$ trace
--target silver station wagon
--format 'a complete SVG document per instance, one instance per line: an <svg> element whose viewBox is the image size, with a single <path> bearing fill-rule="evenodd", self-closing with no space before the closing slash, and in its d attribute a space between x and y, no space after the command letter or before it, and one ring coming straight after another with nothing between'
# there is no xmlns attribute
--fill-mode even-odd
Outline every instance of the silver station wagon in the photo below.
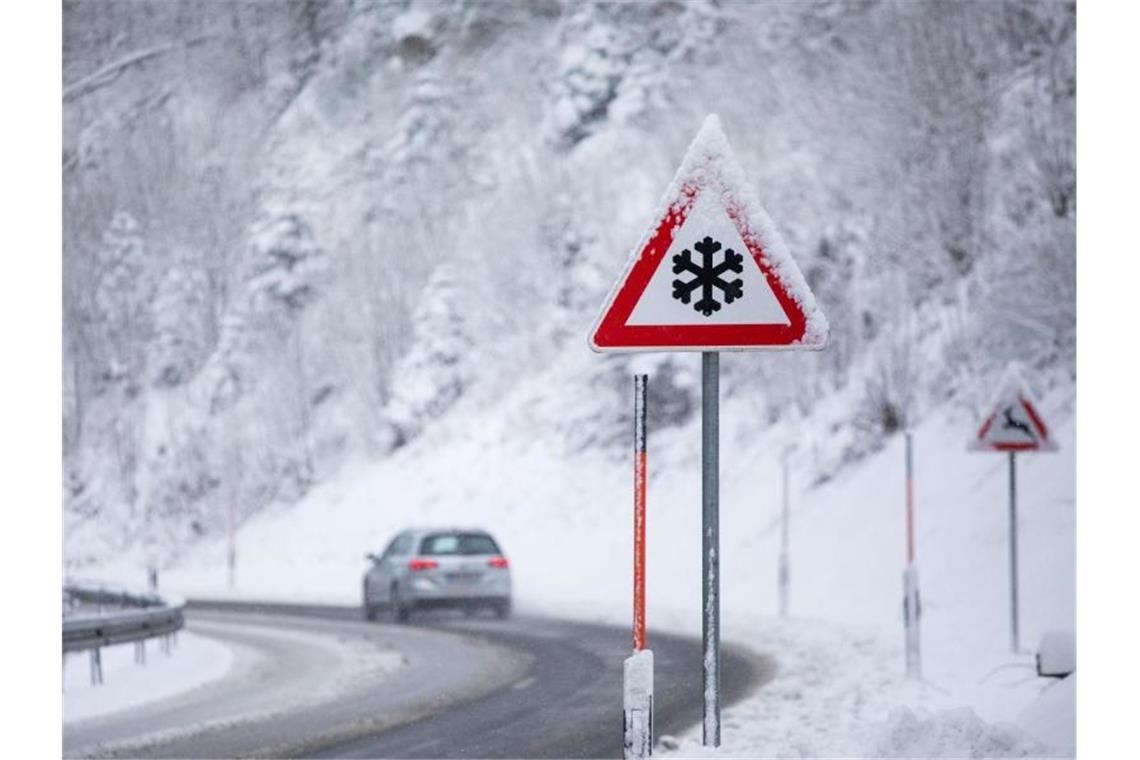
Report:
<svg viewBox="0 0 1140 760"><path fill-rule="evenodd" d="M404 531L395 536L380 555L368 554L371 565L363 579L362 609L366 619L375 620L382 609L388 610L396 622L407 622L412 610L447 607L461 609L469 615L481 609L490 609L500 618L506 618L511 612L511 578L508 560L494 539L486 531L466 529L418 529Z"/></svg>

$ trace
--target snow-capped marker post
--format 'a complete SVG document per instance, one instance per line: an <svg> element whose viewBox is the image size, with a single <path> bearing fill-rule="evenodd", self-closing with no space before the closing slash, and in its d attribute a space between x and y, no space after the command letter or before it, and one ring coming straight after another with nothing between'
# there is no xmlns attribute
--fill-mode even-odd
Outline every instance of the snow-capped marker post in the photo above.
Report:
<svg viewBox="0 0 1140 760"><path fill-rule="evenodd" d="M624 757L628 760L641 760L652 755L653 733L653 656L651 650L646 649L645 587L646 579L645 555L646 533L646 421L647 375L638 373L634 378L634 478L633 627L633 655L625 660L623 671L623 709Z"/></svg>
<svg viewBox="0 0 1140 760"><path fill-rule="evenodd" d="M634 501L634 587L633 648L635 652L645 649L646 639L645 597L646 577L646 468L647 462L646 439L646 417L647 375L639 374L634 377L635 400L634 407L634 476L635 480Z"/></svg>
<svg viewBox="0 0 1140 760"><path fill-rule="evenodd" d="M819 350L827 343L828 324L804 278L736 160L715 114L706 118L660 202L652 224L634 248L592 328L588 345L598 352L669 351L702 351L702 541L703 745L720 746L719 417L719 351L768 350Z"/></svg>
<svg viewBox="0 0 1140 760"><path fill-rule="evenodd" d="M905 434L905 467L907 563L904 572L904 616L906 651L906 673L909 678L921 678L920 630L920 619L921 609L916 561L914 526L913 469L913 435L909 429Z"/></svg>
<svg viewBox="0 0 1140 760"><path fill-rule="evenodd" d="M1004 373L987 416L968 448L974 451L994 451L1008 454L1009 468L1009 519L1011 646L1015 655L1020 649L1018 579L1017 504L1016 483L1016 453L1021 452L1055 452L1058 447L1052 439L1023 378L1018 363L1010 363Z"/></svg>

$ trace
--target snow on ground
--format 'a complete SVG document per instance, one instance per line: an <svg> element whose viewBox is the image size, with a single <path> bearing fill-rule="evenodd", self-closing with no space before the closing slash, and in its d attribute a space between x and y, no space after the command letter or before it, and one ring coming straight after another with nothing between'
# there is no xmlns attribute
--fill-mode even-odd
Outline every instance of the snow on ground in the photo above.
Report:
<svg viewBox="0 0 1140 760"><path fill-rule="evenodd" d="M1070 395L1053 393L1041 406L1061 449L1059 453L1018 456L1022 655L1010 654L1008 560L1008 461L1004 455L966 452L976 421L949 409L933 414L914 430L917 559L922 601L923 685L904 682L901 603L904 554L903 436L824 483L810 487L809 474L834 453L828 436L805 437L784 422L758 433L754 412L744 399L724 398L721 426L722 637L773 655L782 668L774 681L737 709L725 730L726 747L743 754L860 753L963 754L1072 754L1065 742L1029 720L1030 737L1006 728L1054 682L1034 676L1031 653L1043 632L1075 626L1075 540L1074 429ZM238 534L238 588L225 589L224 541L201 546L163 573L163 587L194 595L358 602L365 553L380 550L396 531L409 526L450 524L484 526L497 536L511 560L518 609L623 624L630 616L632 462L590 444L572 451L536 419L585 426L574 418L574 395L594 392L583 382L554 401L539 377L506 406L470 401L418 439L380 462L359 462L310 492L298 506L267 511L246 523ZM700 632L700 495L699 418L683 426L649 432L648 615L650 646L654 629ZM793 440L800 445L792 460L791 622L776 620L780 452ZM104 567L106 574L141 577L141 567ZM1054 699L1062 723L1071 722L1071 708ZM557 368L562 377L575 377L576 366ZM586 366L589 356L559 360Z"/></svg>
<svg viewBox="0 0 1140 760"><path fill-rule="evenodd" d="M702 748L700 726L681 737L661 737L662 754L687 757L716 756L778 757L937 757L1044 756L1056 753L1021 728L1007 723L988 724L969 707L947 708L956 701L947 691L928 681L906 681L899 671L900 652L869 632L812 621L768 622L750 641L758 650L778 653L779 672L774 680L745 702L723 710L721 748Z"/></svg>
<svg viewBox="0 0 1140 760"><path fill-rule="evenodd" d="M63 665L63 712L65 724L107 715L178 695L223 677L231 670L235 655L227 645L184 630L177 635L175 645L169 656L162 653L158 639L147 641L146 666L134 663L134 643L103 647L101 653L104 683L96 686L91 684L89 652L76 652L65 655Z"/></svg>
<svg viewBox="0 0 1140 760"><path fill-rule="evenodd" d="M1075 738L1076 734L1075 716L1076 710L1076 673L1045 688L1039 699L1029 706L1018 718L1017 723L1052 746L1060 750L1066 755L1075 756L1076 744Z"/></svg>

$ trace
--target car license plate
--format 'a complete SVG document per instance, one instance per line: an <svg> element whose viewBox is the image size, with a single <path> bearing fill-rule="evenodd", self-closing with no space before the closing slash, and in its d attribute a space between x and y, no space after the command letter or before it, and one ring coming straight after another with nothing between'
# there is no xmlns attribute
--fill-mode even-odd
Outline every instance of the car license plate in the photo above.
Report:
<svg viewBox="0 0 1140 760"><path fill-rule="evenodd" d="M482 573L470 572L455 572L446 574L447 580L462 583L471 583L476 581L481 577Z"/></svg>

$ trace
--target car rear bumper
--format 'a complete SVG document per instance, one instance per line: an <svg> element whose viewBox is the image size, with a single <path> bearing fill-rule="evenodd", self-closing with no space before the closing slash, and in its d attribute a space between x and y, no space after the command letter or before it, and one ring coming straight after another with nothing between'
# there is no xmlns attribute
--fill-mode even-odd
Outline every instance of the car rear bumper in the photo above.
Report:
<svg viewBox="0 0 1140 760"><path fill-rule="evenodd" d="M454 596L448 597L413 598L406 601L407 605L416 609L460 608L465 607L495 606L510 603L510 596Z"/></svg>
<svg viewBox="0 0 1140 760"><path fill-rule="evenodd" d="M465 600L509 599L511 592L511 584L509 575L496 573L471 583L462 583L451 581L443 581L428 577L413 578L410 583L401 585L400 593L403 599L409 602L418 602L446 604L453 601L458 602Z"/></svg>

